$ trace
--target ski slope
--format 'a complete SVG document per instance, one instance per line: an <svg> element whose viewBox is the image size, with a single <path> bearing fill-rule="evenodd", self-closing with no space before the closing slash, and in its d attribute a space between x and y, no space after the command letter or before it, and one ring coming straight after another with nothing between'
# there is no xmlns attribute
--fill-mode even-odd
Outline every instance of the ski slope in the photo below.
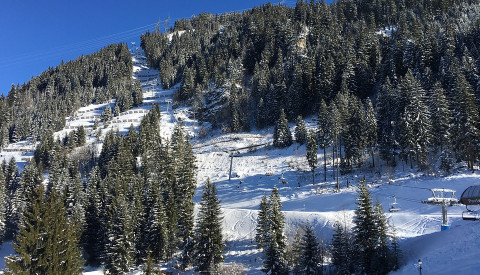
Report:
<svg viewBox="0 0 480 275"><path fill-rule="evenodd" d="M97 146L100 153L103 136L110 130L126 132L131 125L137 126L153 104L158 103L161 110L161 136L168 140L177 122L181 121L192 138L192 144L197 160L197 173L198 187L193 200L199 204L204 183L208 178L216 184L224 216L223 231L226 242L226 264L242 264L248 274L261 274L262 254L256 247L254 240L257 215L260 201L264 194L268 196L275 185L279 189L286 220L286 235L291 238L299 226L310 222L324 243L330 244L335 222L341 222L351 226L356 204L357 187L364 176L369 186L373 199L382 203L390 225L394 226L403 252L402 267L396 274L413 274L417 272L415 264L422 258L424 274L449 274L460 271L466 274L475 274L480 267L480 228L480 222L462 221L461 216L464 206L449 207L449 219L452 229L440 233L441 207L422 205L421 201L431 196L428 188L448 188L457 190L457 199L468 186L480 183L480 173L467 171L463 168L458 168L456 174L446 177L427 176L417 171L411 171L401 163L394 169L387 168L376 158L376 168L369 168L370 159L365 160L365 167L351 175L340 176L341 191L336 193L331 162L331 154L327 158L327 182L323 181L323 151L319 150L319 161L314 184L312 184L312 175L305 157L306 148L295 143L284 150L271 147L273 128L255 130L250 133L225 133L212 129L207 122L201 126L194 120L188 107L172 108L173 96L178 86L164 91L161 87L157 71L149 68L142 51L137 48L132 54L134 69L133 78L140 81L143 90L144 104L121 114L106 125L100 124L102 135L97 138L92 125L108 104L113 108L114 102L95 104L80 108L73 116L68 118L65 129L54 134L60 138L82 124L87 130L87 146ZM0 160L14 157L21 169L33 155L35 145L28 140L11 145L0 153ZM387 212L395 194L402 211L394 213ZM5 243L0 249L0 256L10 255L13 251L11 243ZM102 270L88 269L85 274L101 274ZM207 129L207 136L199 137L201 128ZM307 120L307 127L315 127L313 120ZM0 262L0 268L4 267L3 256ZM233 169L229 180L230 164ZM295 125L290 124L292 133Z"/></svg>

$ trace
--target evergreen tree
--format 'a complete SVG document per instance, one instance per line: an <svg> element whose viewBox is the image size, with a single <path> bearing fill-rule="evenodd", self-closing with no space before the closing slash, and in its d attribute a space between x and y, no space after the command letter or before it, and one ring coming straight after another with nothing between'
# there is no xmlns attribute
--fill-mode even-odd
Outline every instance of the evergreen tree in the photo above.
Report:
<svg viewBox="0 0 480 275"><path fill-rule="evenodd" d="M6 214L5 237L7 240L13 238L17 230L17 227L21 213L18 212L18 208L17 206L19 202L20 192L19 193L20 186L19 182L20 182L17 165L15 159L11 158L6 168L5 174L7 203L6 206Z"/></svg>
<svg viewBox="0 0 480 275"><path fill-rule="evenodd" d="M269 208L269 202L266 195L264 195L260 203L260 209L258 213L257 221L256 232L255 240L257 244L257 247L260 249L264 248L266 243L264 239L265 234L267 234L269 227L268 213L269 211L268 206Z"/></svg>
<svg viewBox="0 0 480 275"><path fill-rule="evenodd" d="M395 123L396 119L395 114L395 98L393 93L393 89L389 79L387 79L384 85L381 86L378 93L376 109L377 113L378 129L378 135L379 153L382 158L388 162L392 163L394 157L397 141L395 134Z"/></svg>
<svg viewBox="0 0 480 275"><path fill-rule="evenodd" d="M110 105L109 106L108 104L104 110L101 115L101 119L104 124L108 123L112 118L112 111Z"/></svg>
<svg viewBox="0 0 480 275"><path fill-rule="evenodd" d="M302 116L298 116L297 119L295 130L294 135L295 133L295 139L299 144L303 144L306 143L307 139L307 131L305 123L303 120Z"/></svg>
<svg viewBox="0 0 480 275"><path fill-rule="evenodd" d="M377 143L377 120L375 115L375 111L373 107L373 105L370 99L367 99L366 103L365 126L364 132L365 132L366 145L368 149L370 152L372 160L372 166L375 167L374 150L375 147Z"/></svg>
<svg viewBox="0 0 480 275"><path fill-rule="evenodd" d="M355 259L353 240L351 232L345 226L338 222L334 226L334 233L332 239L332 249L331 247L332 264L336 267L337 274L353 274L355 271Z"/></svg>
<svg viewBox="0 0 480 275"><path fill-rule="evenodd" d="M3 169L0 169L0 243L3 242L5 234L6 224L6 217L7 201L6 186L6 182L4 173Z"/></svg>
<svg viewBox="0 0 480 275"><path fill-rule="evenodd" d="M472 90L470 86L463 75L458 74L455 86L454 113L452 125L453 140L454 148L463 159L467 161L468 168L473 169L473 164L477 157L478 147L476 146L479 142L480 137L480 133L478 129L479 121L478 107L475 103L475 98Z"/></svg>
<svg viewBox="0 0 480 275"><path fill-rule="evenodd" d="M14 249L18 255L8 257L6 263L7 269L5 274L81 274L83 262L80 251L78 247L78 236L74 226L68 223L65 210L62 202L54 189L46 199L45 197L43 186L37 185L34 192L29 198L29 203L26 207L21 222L20 231L14 244Z"/></svg>
<svg viewBox="0 0 480 275"><path fill-rule="evenodd" d="M327 172L326 149L330 144L332 140L331 137L331 128L328 108L324 100L322 100L319 110L317 120L317 135L318 145L323 148L324 156L324 182L326 182Z"/></svg>
<svg viewBox="0 0 480 275"><path fill-rule="evenodd" d="M354 218L354 239L358 257L358 270L362 273L368 274L373 273L373 262L376 252L377 242L378 238L377 227L375 223L375 215L370 194L364 182L360 187L357 200L357 205Z"/></svg>
<svg viewBox="0 0 480 275"><path fill-rule="evenodd" d="M280 113L280 116L275 125L273 136L273 144L275 147L279 147L281 148L290 146L292 143L292 138L291 131L290 131L284 110L282 109Z"/></svg>
<svg viewBox="0 0 480 275"><path fill-rule="evenodd" d="M219 264L224 261L223 253L225 246L222 233L222 220L223 218L220 207L220 202L217 197L217 193L215 183L211 183L209 179L207 179L202 196L196 229L195 241L196 247L195 251L196 259L196 264L200 272L214 273L218 267Z"/></svg>
<svg viewBox="0 0 480 275"><path fill-rule="evenodd" d="M109 187L111 190L110 204L107 205L105 222L104 226L106 231L105 250L105 256L104 260L105 268L114 274L118 274L122 272L126 272L133 267L135 262L134 259L134 230L132 220L129 209L129 204L126 198L126 189L123 184L114 179L110 179Z"/></svg>
<svg viewBox="0 0 480 275"><path fill-rule="evenodd" d="M307 136L307 150L306 157L309 165L312 172L312 184L315 184L315 170L318 164L317 156L318 148L316 136L315 132L312 130L310 130Z"/></svg>
<svg viewBox="0 0 480 275"><path fill-rule="evenodd" d="M320 246L315 234L311 225L307 224L305 230L303 237L301 241L301 251L302 251L300 260L299 269L302 274L322 274L322 264L323 262L321 256Z"/></svg>
<svg viewBox="0 0 480 275"><path fill-rule="evenodd" d="M429 103L429 109L431 114L432 136L432 145L435 146L436 151L440 150L441 151L446 147L450 145L450 140L451 136L450 132L451 124L451 114L445 92L440 83L436 82L431 92L428 103Z"/></svg>
<svg viewBox="0 0 480 275"><path fill-rule="evenodd" d="M285 251L286 245L284 231L284 216L281 210L281 205L280 196L275 185L269 199L268 216L268 228L263 237L263 241L265 242L264 249L264 265L263 270L265 273L276 274L286 274L288 271L285 256Z"/></svg>

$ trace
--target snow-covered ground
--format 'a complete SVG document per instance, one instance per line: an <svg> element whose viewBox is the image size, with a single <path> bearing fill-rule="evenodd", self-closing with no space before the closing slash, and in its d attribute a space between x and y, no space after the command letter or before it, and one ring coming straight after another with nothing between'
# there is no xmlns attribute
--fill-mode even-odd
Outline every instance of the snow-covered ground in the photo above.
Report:
<svg viewBox="0 0 480 275"><path fill-rule="evenodd" d="M379 200L387 214L389 224L395 226L403 254L403 265L397 274L413 274L417 272L415 264L421 259L424 274L449 274L460 270L465 274L475 274L480 267L480 234L479 222L462 221L461 216L464 206L449 207L449 219L452 230L440 232L441 216L441 207L425 205L420 202L431 196L429 188L448 188L457 190L457 199L467 187L480 183L480 173L462 170L449 177L426 176L416 171L409 171L407 166L400 163L395 170L388 169L377 159L375 168L365 168L350 175L340 177L341 192L335 192L335 180L332 176L331 155L327 159L327 182L323 182L323 151L318 151L319 167L316 171L315 184L312 184L312 176L305 157L306 148L295 143L286 149L278 149L271 146L273 129L269 128L248 133L229 134L210 129L208 122L201 126L189 116L189 108L184 107L172 108L173 95L178 86L164 91L159 84L158 71L148 68L142 52L138 50L133 54L134 78L140 80L144 94L144 105L123 113L106 126L100 125L103 135L111 129L126 132L132 123L136 127L152 104L159 103L162 114L162 137L169 138L175 124L181 120L192 137L193 148L197 158L198 187L194 199L197 204L200 200L203 185L207 178L216 183L224 215L223 232L227 243L226 264L238 263L243 265L249 274L261 274L261 253L254 242L256 218L261 198L264 194L269 195L274 185L279 188L286 220L286 236L293 236L297 227L308 222L315 228L318 236L326 243L330 243L334 222L339 221L350 224L356 204L357 186L364 175L373 198ZM67 120L67 128L54 134L61 138L75 127L84 125L90 135L87 142L100 147L92 130L93 122L110 103L86 106L78 110L76 114ZM34 145L25 141L8 146L8 152L2 150L0 158L9 159L13 156L22 167L33 154ZM394 213L387 212L395 194L402 211ZM11 243L5 243L0 250L0 257L13 253ZM101 270L88 269L85 274L101 274ZM200 137L199 132L204 126L208 135ZM307 121L307 127L314 127L314 121ZM232 164L232 175L229 181L229 169ZM367 158L365 167L369 166L371 160ZM233 152L234 157L232 162L230 156ZM346 186L347 178L351 186ZM4 265L2 257L0 268ZM291 124L292 132L295 125Z"/></svg>

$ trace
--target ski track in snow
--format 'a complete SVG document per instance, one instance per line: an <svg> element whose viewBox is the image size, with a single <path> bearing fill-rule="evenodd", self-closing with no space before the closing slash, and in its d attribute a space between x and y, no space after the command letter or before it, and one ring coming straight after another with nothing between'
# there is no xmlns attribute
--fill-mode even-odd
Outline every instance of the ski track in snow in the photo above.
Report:
<svg viewBox="0 0 480 275"><path fill-rule="evenodd" d="M226 134L212 129L208 122L200 126L198 122L190 118L190 109L186 107L173 108L167 101L172 100L178 85L165 91L161 88L158 71L149 68L141 50L132 53L134 68L133 78L141 82L145 104L124 113L105 128L101 123L102 137L110 130L118 130L124 134L131 125L138 126L141 119L154 103L159 103L162 117L161 126L161 136L168 140L177 121L183 121L186 131L190 134L193 148L197 158L197 176L198 186L193 200L197 205L200 201L204 182L209 178L217 184L217 189L223 212L223 231L227 246L226 263L241 263L249 274L261 274L261 253L254 242L256 222L260 200L265 193L268 197L274 185L279 189L286 221L286 236L293 237L298 226L310 223L324 242L330 243L335 222L345 223L351 228L356 204L356 187L364 174L371 188L372 200L378 199L383 206L390 225L394 225L404 254L402 267L396 274L412 274L417 272L415 263L421 257L425 274L449 274L460 271L473 275L480 267L480 235L479 222L470 222L461 220L462 206L449 207L449 220L452 230L440 232L441 207L423 205L419 202L431 196L430 191L416 188L454 188L458 198L468 186L480 183L480 174L463 170L459 173L445 178L420 175L419 171L409 172L400 164L395 171L386 172L386 167L364 168L351 175L340 177L341 192L335 193L335 181L332 177L332 166L327 167L327 182L323 183L323 151L319 151L315 185L311 183L311 173L305 158L305 146L293 145L284 149L277 149L267 145L252 149L237 150L244 147L272 142L272 127L247 133ZM103 144L96 142L92 129L94 118L99 117L107 105L113 106L114 102L81 107L66 123L69 128L55 133L55 137L63 137L76 126L84 125L87 131L87 146L97 146L99 153ZM27 140L12 144L0 153L0 160L14 157L21 170L32 156L35 144ZM388 208L393 201L394 194L402 208L400 212L389 213ZM10 243L4 243L0 251L3 257L14 252ZM238 156L232 159L232 179L228 181L231 151ZM202 126L208 130L207 137L200 138L198 134ZM85 274L102 274L102 270L88 269ZM314 127L315 123L311 118L306 120L307 127ZM289 184L279 183L282 176ZM392 184L388 184L388 173L392 179ZM351 186L346 188L347 176ZM326 160L331 163L331 152ZM4 265L2 256L0 268ZM290 124L293 133L294 124Z"/></svg>

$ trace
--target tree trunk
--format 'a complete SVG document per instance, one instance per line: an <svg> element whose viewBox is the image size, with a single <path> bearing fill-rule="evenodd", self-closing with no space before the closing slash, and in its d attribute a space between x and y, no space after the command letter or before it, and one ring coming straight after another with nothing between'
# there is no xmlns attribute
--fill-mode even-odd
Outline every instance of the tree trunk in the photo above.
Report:
<svg viewBox="0 0 480 275"><path fill-rule="evenodd" d="M335 179L335 156L336 144L334 143L332 147L332 179Z"/></svg>
<svg viewBox="0 0 480 275"><path fill-rule="evenodd" d="M372 146L371 151L372 163L372 167L375 167L374 153L374 149Z"/></svg>
<svg viewBox="0 0 480 275"><path fill-rule="evenodd" d="M327 180L327 170L326 155L326 146L323 147L324 151L324 182L328 181Z"/></svg>

